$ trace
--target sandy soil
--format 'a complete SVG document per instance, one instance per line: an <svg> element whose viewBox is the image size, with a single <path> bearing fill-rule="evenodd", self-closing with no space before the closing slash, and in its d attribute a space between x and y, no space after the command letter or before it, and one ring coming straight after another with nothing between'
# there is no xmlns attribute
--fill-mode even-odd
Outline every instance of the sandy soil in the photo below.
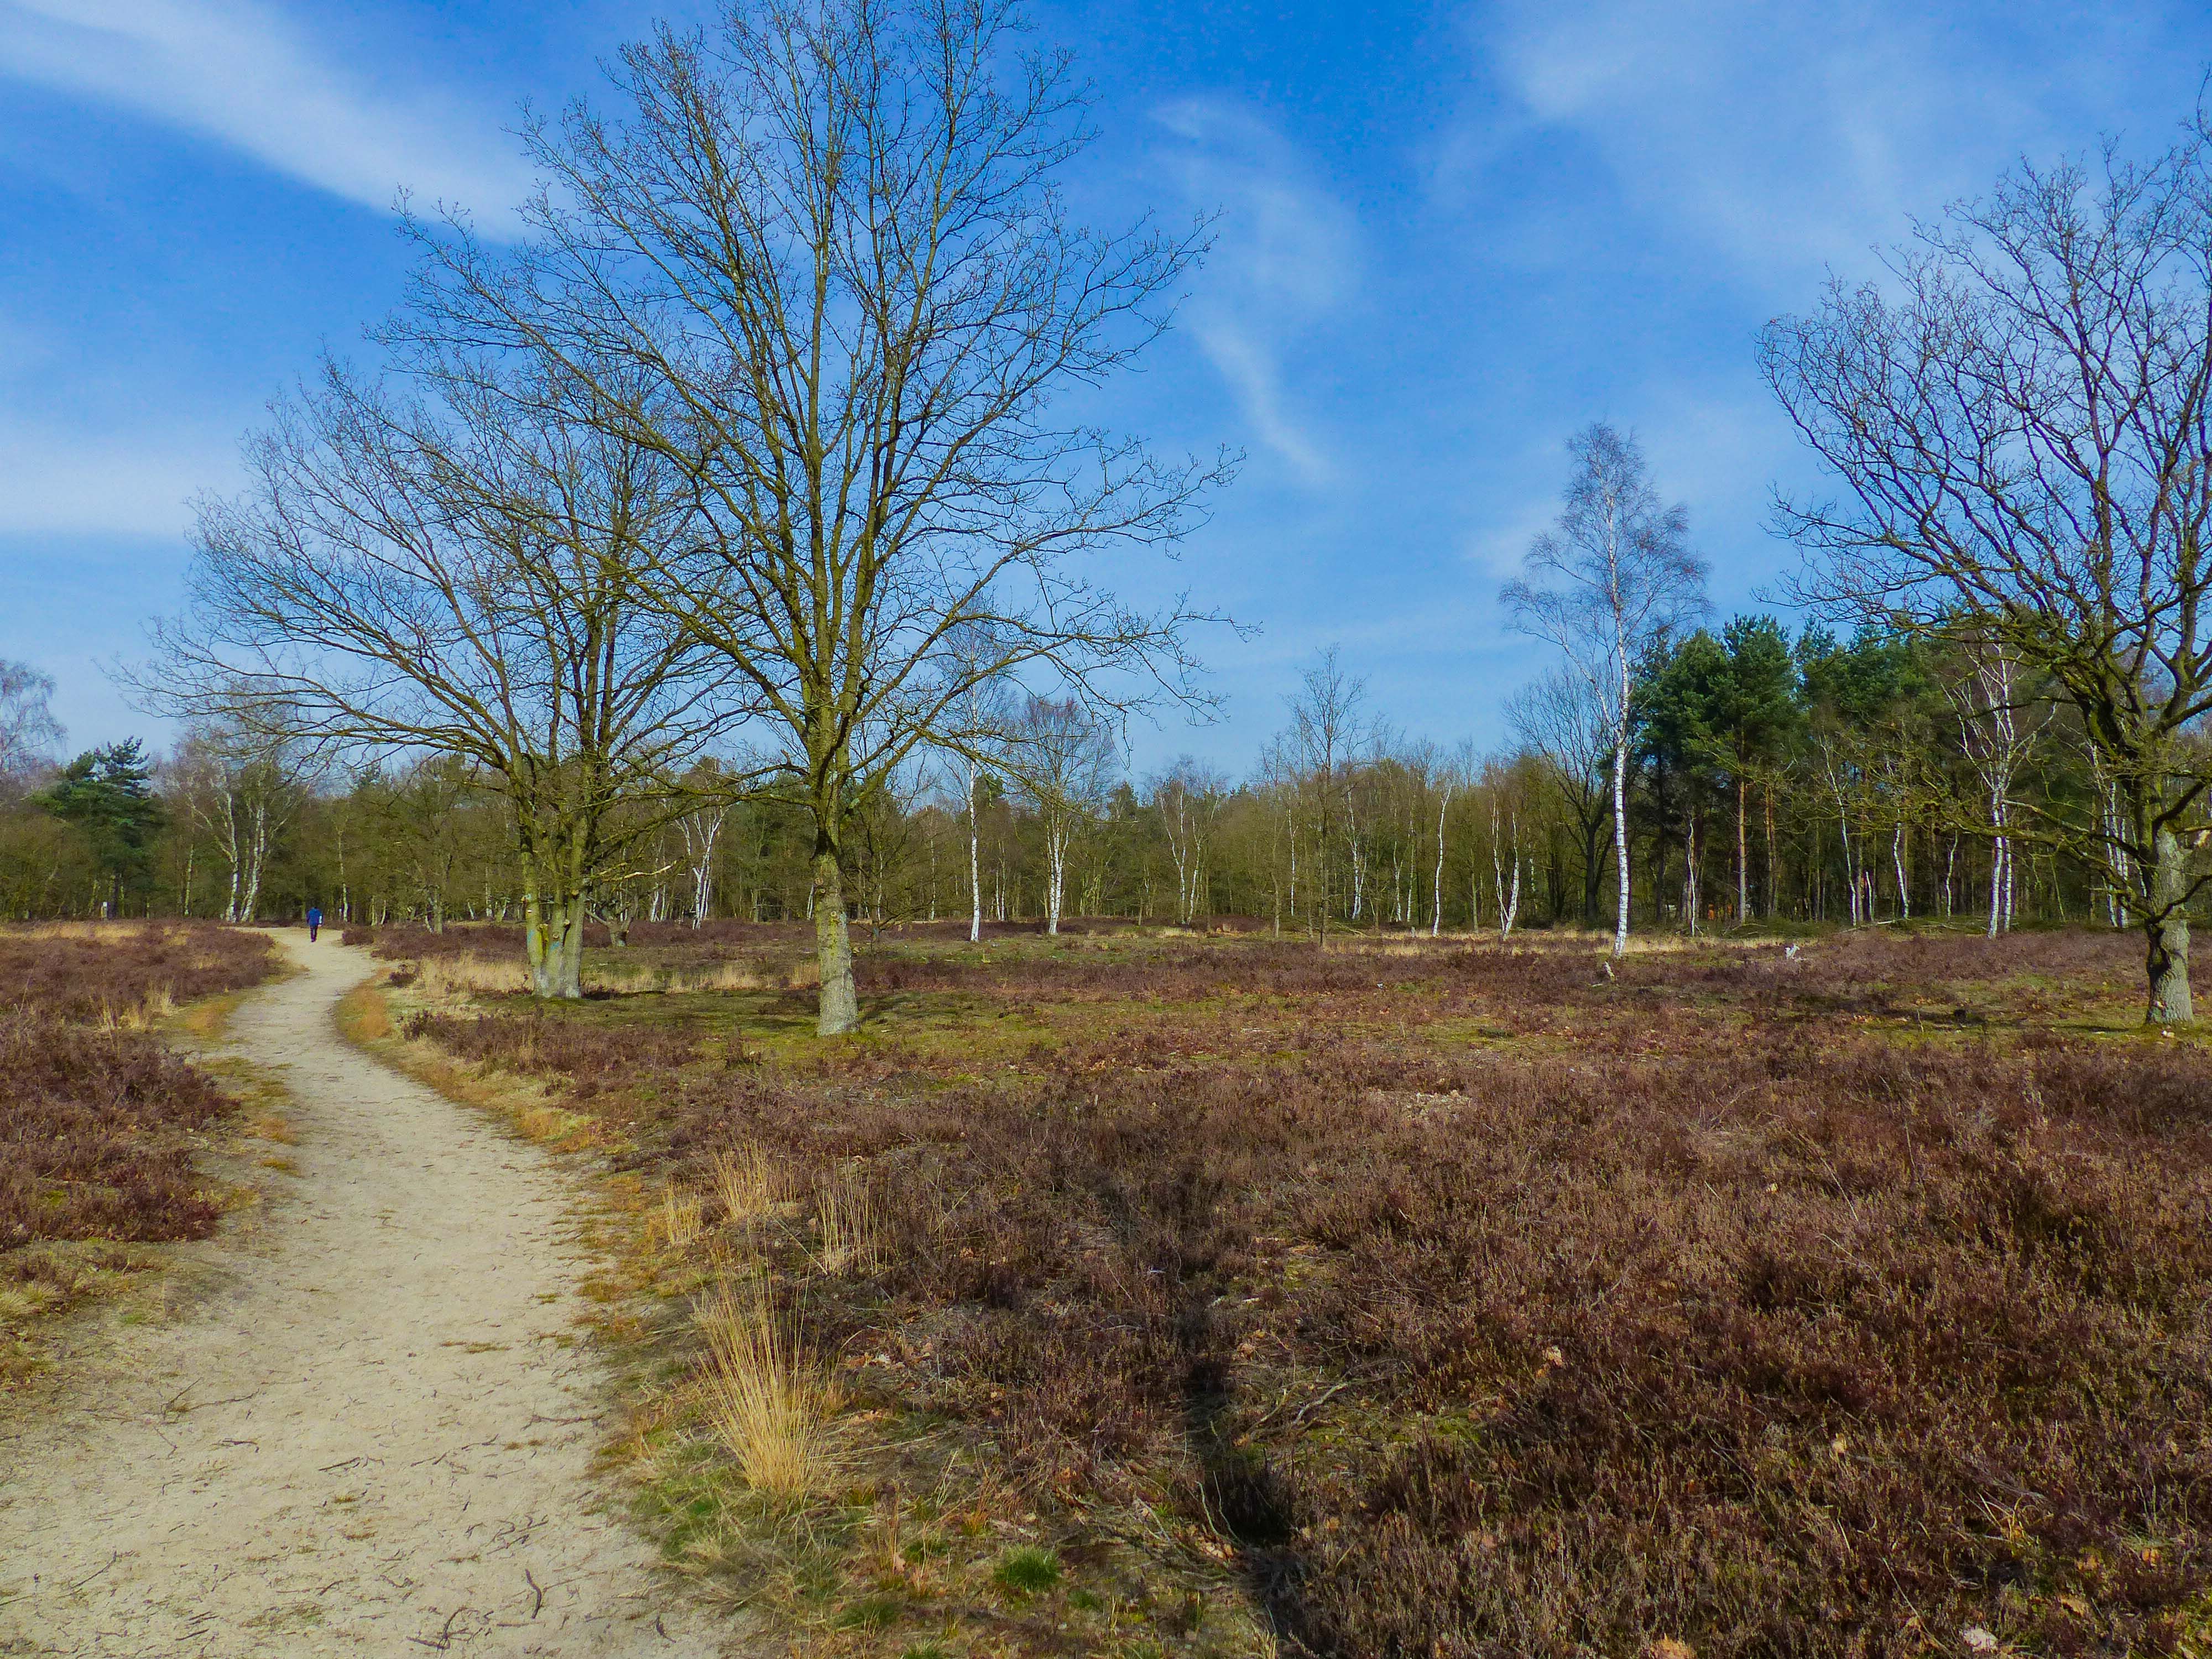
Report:
<svg viewBox="0 0 2212 1659"><path fill-rule="evenodd" d="M653 1566L650 1548L613 1516L590 1466L607 1399L604 1376L570 1329L581 1259L568 1239L577 1194L544 1154L346 1045L332 1026L331 1005L372 966L365 953L294 933L279 937L306 972L249 998L231 1025L235 1051L280 1071L292 1090L297 1180L280 1176L261 1215L193 1252L177 1276L189 1304L167 1319L94 1321L57 1386L0 1427L0 1653L175 1656L250 1655L711 1655L725 1650Z"/></svg>

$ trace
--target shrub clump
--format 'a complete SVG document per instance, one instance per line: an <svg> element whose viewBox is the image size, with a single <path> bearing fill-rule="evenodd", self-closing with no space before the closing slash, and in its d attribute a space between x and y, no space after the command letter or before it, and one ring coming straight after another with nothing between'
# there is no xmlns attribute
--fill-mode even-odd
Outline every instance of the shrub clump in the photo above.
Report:
<svg viewBox="0 0 2212 1659"><path fill-rule="evenodd" d="M219 1212L193 1171L195 1134L232 1110L229 1097L141 1028L172 1005L252 986L272 972L276 957L265 937L202 924L108 923L0 929L0 1251L17 1252L36 1241L99 1240L146 1242L203 1237L213 1229ZM36 1277L39 1263L19 1254L4 1265L12 1278Z"/></svg>
<svg viewBox="0 0 2212 1659"><path fill-rule="evenodd" d="M104 1033L21 1011L0 1015L0 1250L41 1240L102 1238L138 1242L200 1237L212 1231L218 1212L193 1175L191 1144L183 1133L204 1128L231 1109L228 1096L150 1037L127 1032Z"/></svg>

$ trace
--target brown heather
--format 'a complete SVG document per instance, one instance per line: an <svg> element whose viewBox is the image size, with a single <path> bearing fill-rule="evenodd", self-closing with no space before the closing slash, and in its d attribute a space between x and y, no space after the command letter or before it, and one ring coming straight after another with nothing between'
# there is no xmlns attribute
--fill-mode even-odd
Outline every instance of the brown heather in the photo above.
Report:
<svg viewBox="0 0 2212 1659"><path fill-rule="evenodd" d="M193 1135L230 1111L229 1097L152 1036L125 1028L147 1010L246 987L268 976L275 960L265 939L207 926L112 924L100 927L0 929L0 1252L47 1240L156 1241L204 1237L217 1214L192 1174ZM5 1271L35 1277L39 1264L10 1255Z"/></svg>
<svg viewBox="0 0 2212 1659"><path fill-rule="evenodd" d="M275 969L274 949L264 936L205 923L54 923L0 929L0 1009L26 1009L61 1021L108 1021L162 997L179 1004L257 984Z"/></svg>
<svg viewBox="0 0 2212 1659"><path fill-rule="evenodd" d="M1022 1491L1071 1560L1146 1505L1193 1547L1233 1561L1288 1652L1335 1656L1882 1655L1954 1650L1974 1626L2029 1651L2111 1654L2192 1650L2201 1643L2212 1553L2212 1054L2128 1034L2106 1000L2134 994L2130 941L2054 933L2000 940L1863 935L1807 945L1637 954L1607 981L1589 949L1538 939L1518 948L1139 940L1055 956L881 947L863 978L877 994L994 999L1021 1033L934 1048L898 1031L805 1059L715 1063L710 1022L695 1049L640 1050L635 1027L578 1021L558 1069L584 1079L641 1067L639 1156L654 1178L712 1193L719 1159L764 1157L793 1193L840 1184L866 1206L876 1247L865 1269L828 1273L801 1237L754 1234L860 1407L980 1459ZM484 1025L446 1023L428 1034L488 1054ZM1075 1651L1036 1621L1021 1651Z"/></svg>

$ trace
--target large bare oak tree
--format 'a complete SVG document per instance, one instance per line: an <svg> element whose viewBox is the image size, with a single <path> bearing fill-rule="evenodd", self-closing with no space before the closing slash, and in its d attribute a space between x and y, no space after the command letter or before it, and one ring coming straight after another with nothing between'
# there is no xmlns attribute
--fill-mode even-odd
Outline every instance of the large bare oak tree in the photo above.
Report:
<svg viewBox="0 0 2212 1659"><path fill-rule="evenodd" d="M447 337L542 353L594 388L597 422L667 461L695 492L694 532L666 550L664 599L763 713L781 761L772 790L811 815L823 1034L848 1031L859 1018L844 896L847 825L940 728L972 681L1008 679L1099 707L1199 699L1185 635L1195 616L1180 601L1151 611L1122 603L1088 568L1105 550L1171 544L1219 464L1167 465L1073 412L1160 332L1198 248L1197 233L1096 235L1071 223L1055 181L1087 143L1082 97L1061 56L1024 51L1015 10L996 0L740 0L703 33L661 28L619 58L615 115L580 105L527 130L547 190L528 209L532 236L518 252L486 246L459 221L418 226L431 258L431 324ZM949 639L981 629L998 648L957 674L944 673Z"/></svg>

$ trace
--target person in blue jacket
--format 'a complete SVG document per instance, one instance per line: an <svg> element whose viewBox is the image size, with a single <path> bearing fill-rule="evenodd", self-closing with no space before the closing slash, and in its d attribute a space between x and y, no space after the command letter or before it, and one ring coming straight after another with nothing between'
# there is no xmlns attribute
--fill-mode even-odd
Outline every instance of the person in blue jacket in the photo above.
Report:
<svg viewBox="0 0 2212 1659"><path fill-rule="evenodd" d="M316 940L324 915L318 906L310 905L306 913L306 920L309 930L311 945Z"/></svg>

